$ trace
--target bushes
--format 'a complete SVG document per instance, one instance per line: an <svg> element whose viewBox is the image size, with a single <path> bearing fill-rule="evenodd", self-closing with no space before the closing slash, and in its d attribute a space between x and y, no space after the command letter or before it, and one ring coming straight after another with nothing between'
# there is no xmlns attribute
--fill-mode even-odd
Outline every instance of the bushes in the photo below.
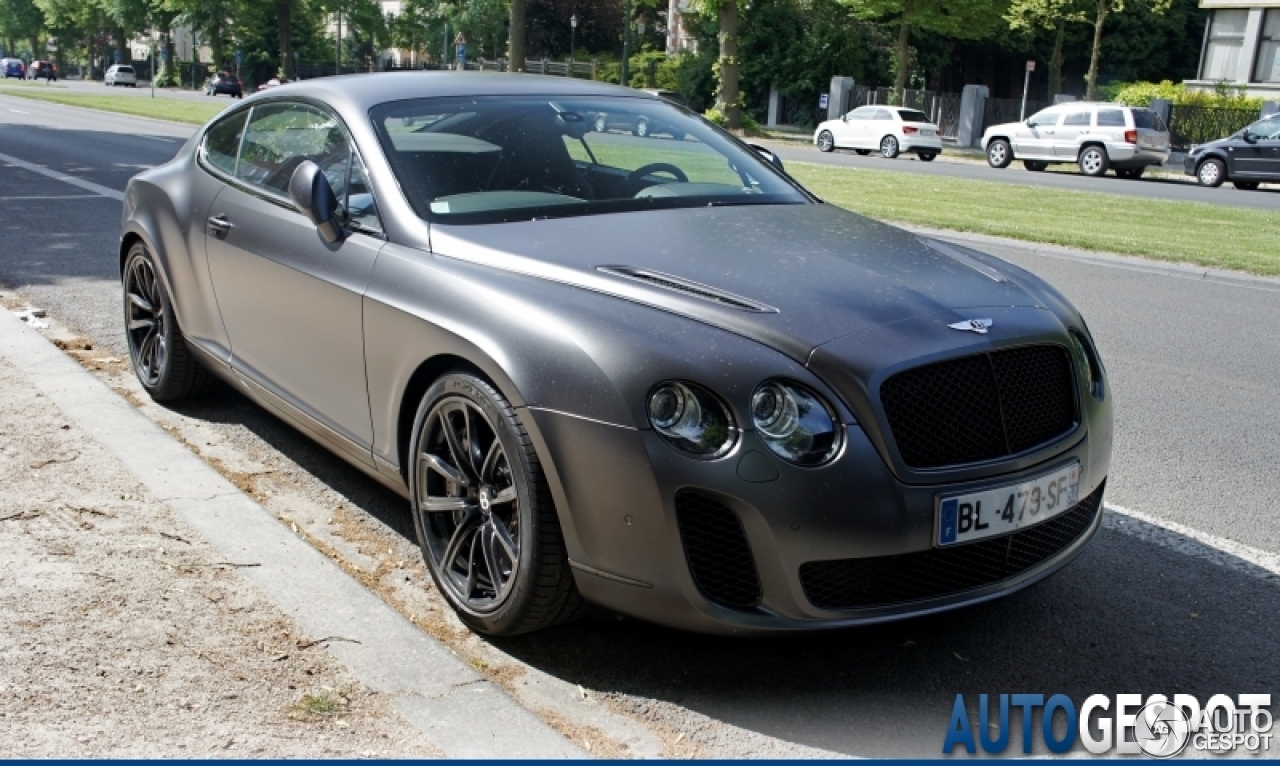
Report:
<svg viewBox="0 0 1280 766"><path fill-rule="evenodd" d="M1148 106L1154 98L1167 99L1176 105L1236 109L1261 109L1261 99L1245 97L1244 88L1230 85L1224 81L1215 84L1213 91L1188 89L1185 85L1166 80L1159 83L1146 82L1116 83L1103 87L1103 94L1107 100L1132 106Z"/></svg>
<svg viewBox="0 0 1280 766"><path fill-rule="evenodd" d="M724 114L718 109L713 107L705 112L703 116L708 120L723 128L727 128L727 120ZM743 110L741 116L743 129L750 132L758 132L759 128L759 124L750 114Z"/></svg>

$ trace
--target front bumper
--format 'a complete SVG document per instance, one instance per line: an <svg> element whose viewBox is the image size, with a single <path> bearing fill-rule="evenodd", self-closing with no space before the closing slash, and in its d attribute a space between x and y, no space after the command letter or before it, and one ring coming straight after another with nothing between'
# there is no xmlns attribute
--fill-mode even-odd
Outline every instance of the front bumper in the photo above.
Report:
<svg viewBox="0 0 1280 766"><path fill-rule="evenodd" d="M1197 174L1199 163L1202 158L1199 154L1189 153L1184 157L1183 164L1183 171L1185 175L1196 176Z"/></svg>
<svg viewBox="0 0 1280 766"><path fill-rule="evenodd" d="M1085 422L1034 465L982 478L910 484L898 480L860 427L849 425L845 449L833 463L818 469L797 468L778 459L750 432L745 432L732 454L715 462L686 458L652 432L619 427L543 410L530 410L537 427L540 454L551 455L553 487L579 589L588 600L641 619L696 631L741 634L818 629L874 623L946 610L995 598L1041 579L1067 563L1080 551L1101 523L1101 507L1079 534L1047 557L1002 579L935 596L855 608L823 609L813 604L799 572L809 562L906 556L934 550L936 495L1015 483L1078 459L1081 467L1080 498L1085 498L1103 487L1110 460L1110 406L1091 410L1086 419L1097 420L1096 437ZM692 491L732 509L748 542L759 581L759 603L745 608L730 608L708 597L695 581L677 517L677 493Z"/></svg>

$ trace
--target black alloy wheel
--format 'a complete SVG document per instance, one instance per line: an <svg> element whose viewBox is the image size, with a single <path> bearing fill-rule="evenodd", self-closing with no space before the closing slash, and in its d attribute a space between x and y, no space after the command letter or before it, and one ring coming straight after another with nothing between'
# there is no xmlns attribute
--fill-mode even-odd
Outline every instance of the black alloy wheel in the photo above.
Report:
<svg viewBox="0 0 1280 766"><path fill-rule="evenodd" d="M176 322L172 304L146 246L137 241L128 252L123 273L125 327L132 365L142 386L154 400L163 402L176 400L207 392L216 386L216 379L204 369L190 352Z"/></svg>
<svg viewBox="0 0 1280 766"><path fill-rule="evenodd" d="M424 557L437 587L466 624L486 635L512 635L549 627L576 617L584 608L571 574L557 515L531 441L509 402L488 383L472 374L461 372L444 375L424 395L415 420L409 474L415 526Z"/></svg>

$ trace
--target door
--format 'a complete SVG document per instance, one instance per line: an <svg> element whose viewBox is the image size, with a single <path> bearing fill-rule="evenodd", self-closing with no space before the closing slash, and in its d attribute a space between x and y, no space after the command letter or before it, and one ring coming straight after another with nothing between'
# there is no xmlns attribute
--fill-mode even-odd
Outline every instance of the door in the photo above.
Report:
<svg viewBox="0 0 1280 766"><path fill-rule="evenodd" d="M1016 131L1012 139L1015 156L1019 159L1048 159L1053 157L1052 142L1058 130L1058 123L1061 118L1061 111L1045 110L1032 116Z"/></svg>
<svg viewBox="0 0 1280 766"><path fill-rule="evenodd" d="M307 417L300 420L283 408L296 422L350 455L369 463L372 438L365 373L362 324L362 298L377 254L383 245L371 196L362 181L363 169L338 119L317 107L295 102L271 102L253 107L230 184L226 184L210 207L206 240L211 278L230 342L233 367L247 380L281 401ZM361 218L343 217L353 230L342 242L326 243L308 219L294 209L285 192L293 170L307 159L319 165L346 208L355 201ZM357 187L355 198L348 200L348 187Z"/></svg>
<svg viewBox="0 0 1280 766"><path fill-rule="evenodd" d="M860 107L847 114L840 128L840 134L837 138L837 145L846 148L861 148L866 138L859 138L866 130L868 119L872 110L866 107Z"/></svg>
<svg viewBox="0 0 1280 766"><path fill-rule="evenodd" d="M1253 144L1240 140L1233 140L1234 170L1236 175L1247 176L1262 180L1273 180L1280 181L1280 114L1255 123L1247 129L1255 140Z"/></svg>
<svg viewBox="0 0 1280 766"><path fill-rule="evenodd" d="M1074 160L1078 155L1081 142L1089 136L1092 129L1093 115L1092 110L1085 108L1066 111L1060 124L1049 146L1051 154L1060 159L1064 158Z"/></svg>

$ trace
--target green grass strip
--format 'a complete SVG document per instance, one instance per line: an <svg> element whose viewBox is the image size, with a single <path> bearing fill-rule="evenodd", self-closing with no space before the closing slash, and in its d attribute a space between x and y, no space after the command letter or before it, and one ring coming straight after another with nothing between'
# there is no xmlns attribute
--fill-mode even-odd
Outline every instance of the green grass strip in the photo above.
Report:
<svg viewBox="0 0 1280 766"><path fill-rule="evenodd" d="M865 215L889 221L1007 237L1017 239L1276 276L1280 276L1280 212L1259 209L1135 197L887 171L855 169L796 162L788 163L788 172L825 200Z"/></svg>
<svg viewBox="0 0 1280 766"><path fill-rule="evenodd" d="M225 108L225 103L203 103L190 100L159 96L152 98L132 94L124 95L93 95L52 87L47 89L30 87L0 86L0 94L150 118L201 125Z"/></svg>

